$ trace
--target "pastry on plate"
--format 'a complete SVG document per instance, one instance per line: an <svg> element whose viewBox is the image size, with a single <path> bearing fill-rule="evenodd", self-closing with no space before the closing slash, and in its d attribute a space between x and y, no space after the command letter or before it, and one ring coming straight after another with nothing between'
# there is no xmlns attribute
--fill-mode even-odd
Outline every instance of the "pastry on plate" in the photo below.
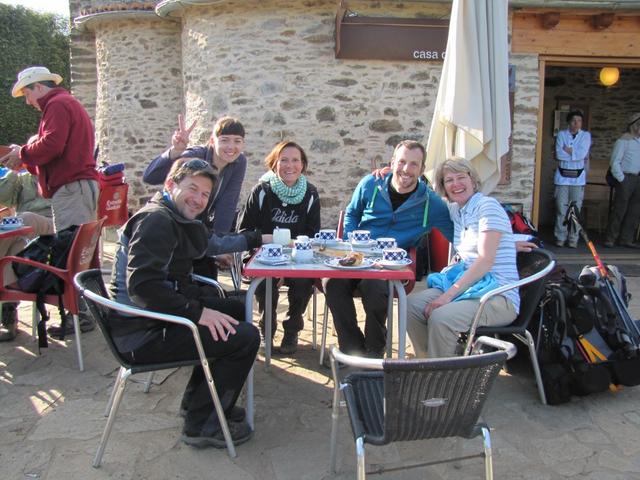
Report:
<svg viewBox="0 0 640 480"><path fill-rule="evenodd" d="M350 252L349 254L342 258L337 261L342 266L358 266L362 264L364 258L364 254L359 252Z"/></svg>

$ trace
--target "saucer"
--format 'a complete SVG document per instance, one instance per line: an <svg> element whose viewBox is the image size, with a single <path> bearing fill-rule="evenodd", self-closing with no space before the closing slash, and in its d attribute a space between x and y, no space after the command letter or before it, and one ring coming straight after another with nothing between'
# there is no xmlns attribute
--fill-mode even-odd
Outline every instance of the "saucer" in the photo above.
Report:
<svg viewBox="0 0 640 480"><path fill-rule="evenodd" d="M283 265L289 263L291 258L288 254L284 254L278 257L265 257L260 254L256 254L255 259L260 263L273 266L278 265Z"/></svg>
<svg viewBox="0 0 640 480"><path fill-rule="evenodd" d="M17 229L25 227L24 226L24 224L0 224L0 230L13 230Z"/></svg>
<svg viewBox="0 0 640 480"><path fill-rule="evenodd" d="M315 238L310 240L313 245L323 245L323 244L327 246L337 245L337 244L341 243L341 240L336 238L336 239L331 240L315 239Z"/></svg>
<svg viewBox="0 0 640 480"><path fill-rule="evenodd" d="M388 261L381 258L375 261L377 264L387 269L401 269L407 266L412 264L412 260L409 258L404 258L403 260L395 261Z"/></svg>

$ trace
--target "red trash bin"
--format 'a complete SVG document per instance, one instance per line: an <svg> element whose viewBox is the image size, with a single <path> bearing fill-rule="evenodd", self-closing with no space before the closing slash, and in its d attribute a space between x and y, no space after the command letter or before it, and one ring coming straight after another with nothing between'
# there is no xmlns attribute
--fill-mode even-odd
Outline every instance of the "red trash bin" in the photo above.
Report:
<svg viewBox="0 0 640 480"><path fill-rule="evenodd" d="M438 272L448 265L449 259L449 249L450 243L437 228L433 228L429 234L429 244L430 260L431 272Z"/></svg>

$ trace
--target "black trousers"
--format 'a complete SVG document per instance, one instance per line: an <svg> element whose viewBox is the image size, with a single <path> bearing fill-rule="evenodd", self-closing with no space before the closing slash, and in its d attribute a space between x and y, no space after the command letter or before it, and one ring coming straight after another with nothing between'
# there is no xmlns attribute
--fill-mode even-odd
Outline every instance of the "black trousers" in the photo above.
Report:
<svg viewBox="0 0 640 480"><path fill-rule="evenodd" d="M615 190L614 203L609 219L606 237L608 241L628 244L634 242L636 233L640 219L640 175L625 174L624 180L616 186Z"/></svg>
<svg viewBox="0 0 640 480"><path fill-rule="evenodd" d="M384 351L386 344L386 323L388 300L388 285L386 281L376 280L341 279L329 279L324 282L326 301L330 309L338 336L339 347L343 352L353 354L373 353L378 354ZM355 305L353 297L358 291L361 295L363 307L365 311L365 329L364 334L358 327Z"/></svg>
<svg viewBox="0 0 640 480"><path fill-rule="evenodd" d="M314 279L298 278L286 278L283 283L289 287L288 292L288 304L287 319L283 321L283 329L285 333L296 333L302 330L304 326L304 321L303 316L313 292ZM266 296L266 281L263 281L258 287L255 294L258 302L259 310L262 313L261 328L264 328L265 315L264 311ZM272 335L276 333L277 323L276 312L278 296L278 290L277 285L280 279L274 278L272 292Z"/></svg>
<svg viewBox="0 0 640 480"><path fill-rule="evenodd" d="M235 328L237 333L229 336L227 341L214 341L208 328L200 326L198 328L205 353L210 360L210 367L219 398L225 412L229 412L236 402L257 354L260 342L259 332L253 325L244 322L244 304L240 301L216 298L208 298L203 301L207 307L227 314L241 322ZM194 435L215 433L220 427L202 367L194 366L191 377L186 387L182 404L187 410L185 421L185 432ZM178 325L171 325L166 330L164 337L154 340L127 354L133 363L169 362L173 361L198 359L198 352L190 330Z"/></svg>

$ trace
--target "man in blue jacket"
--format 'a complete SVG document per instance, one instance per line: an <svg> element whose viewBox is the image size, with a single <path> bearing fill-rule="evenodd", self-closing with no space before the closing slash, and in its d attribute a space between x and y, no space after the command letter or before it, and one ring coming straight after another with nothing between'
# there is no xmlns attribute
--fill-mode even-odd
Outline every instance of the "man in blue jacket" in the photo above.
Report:
<svg viewBox="0 0 640 480"><path fill-rule="evenodd" d="M394 150L391 165L391 172L381 179L369 174L360 181L345 212L344 236L356 229L370 230L372 238L387 237L395 238L399 247L407 249L416 245L423 234L437 227L450 241L453 236L453 227L446 203L421 180L425 162L425 149L419 142L406 140L399 143ZM377 358L383 357L386 342L386 318L388 298L387 282L378 280L330 279L325 284L326 301L332 313L340 347L343 352ZM360 292L366 316L364 334L358 327L353 295L356 289Z"/></svg>

